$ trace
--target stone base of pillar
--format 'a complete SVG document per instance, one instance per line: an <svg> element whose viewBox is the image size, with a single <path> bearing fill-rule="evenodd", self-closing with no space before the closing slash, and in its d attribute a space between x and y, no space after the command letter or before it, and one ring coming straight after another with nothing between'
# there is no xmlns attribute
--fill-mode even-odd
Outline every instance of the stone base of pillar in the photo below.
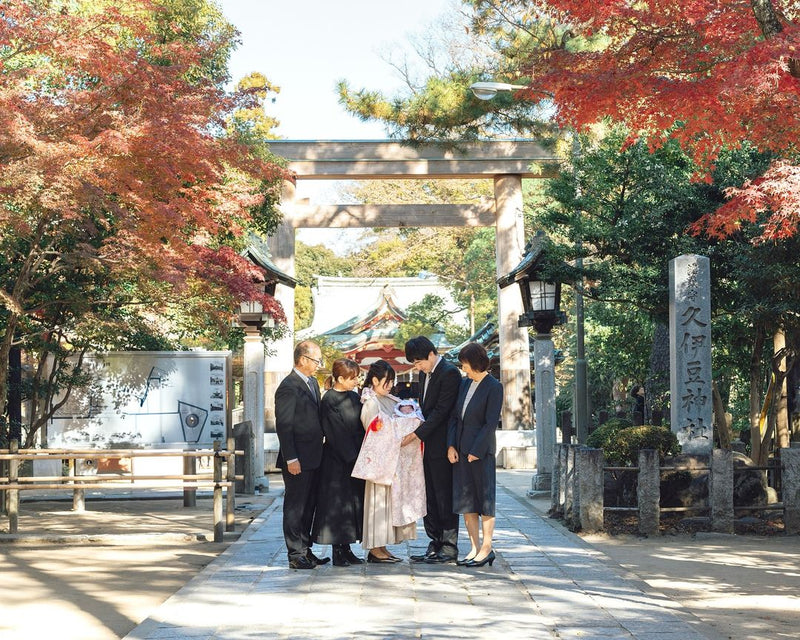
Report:
<svg viewBox="0 0 800 640"><path fill-rule="evenodd" d="M267 493L269 490L269 477L266 475L256 475L254 483L256 491L259 493Z"/></svg>
<svg viewBox="0 0 800 640"><path fill-rule="evenodd" d="M552 482L552 474L548 473L535 473L532 479L531 489L528 493L528 497L550 497Z"/></svg>

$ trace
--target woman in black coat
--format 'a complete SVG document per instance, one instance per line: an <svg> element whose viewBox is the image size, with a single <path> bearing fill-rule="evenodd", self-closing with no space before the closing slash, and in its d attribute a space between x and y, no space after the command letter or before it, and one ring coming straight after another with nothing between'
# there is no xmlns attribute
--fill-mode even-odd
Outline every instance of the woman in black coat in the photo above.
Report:
<svg viewBox="0 0 800 640"><path fill-rule="evenodd" d="M332 374L325 385L329 388L323 396L320 404L321 422L325 438L320 473L317 505L311 537L315 543L333 545L333 566L347 566L364 562L350 550L350 544L362 540L364 484L362 480L350 476L364 437L360 416L362 407L359 396L354 390L359 381L359 365L350 359L339 359L333 363Z"/></svg>
<svg viewBox="0 0 800 640"><path fill-rule="evenodd" d="M490 362L486 350L478 343L469 343L459 353L458 358L467 377L462 383L449 425L448 434L448 458L453 465L453 511L464 515L465 525L471 545L469 553L456 563L463 566L474 567L493 564L495 558L492 543L495 521L496 469L496 431L500 418L503 400L503 387L488 371ZM478 537L482 529L482 542Z"/></svg>

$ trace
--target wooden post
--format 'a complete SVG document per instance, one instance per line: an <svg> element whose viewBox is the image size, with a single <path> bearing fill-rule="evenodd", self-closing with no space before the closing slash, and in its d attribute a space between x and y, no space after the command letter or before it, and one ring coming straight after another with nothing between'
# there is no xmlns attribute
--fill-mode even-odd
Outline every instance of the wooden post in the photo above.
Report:
<svg viewBox="0 0 800 640"><path fill-rule="evenodd" d="M183 460L183 474L192 476L196 475L197 458L193 455L189 456L184 455ZM183 507L196 507L196 487L185 487L183 490ZM196 483L196 480L184 480L184 484L192 483Z"/></svg>
<svg viewBox="0 0 800 640"><path fill-rule="evenodd" d="M84 512L85 508L85 496L84 489L78 488L73 488L73 511L80 512ZM77 475L77 459L71 458L69 461L69 476L75 478ZM73 485L77 487L77 482L73 480Z"/></svg>
<svg viewBox="0 0 800 640"><path fill-rule="evenodd" d="M8 492L7 506L9 521L9 533L16 534L18 530L19 508L19 489L10 489ZM11 459L9 462L9 470L8 474L9 484L18 484L19 459ZM17 439L12 439L9 444L9 452L13 455L18 454L19 448L19 443Z"/></svg>
<svg viewBox="0 0 800 640"><path fill-rule="evenodd" d="M234 438L231 436L227 438L227 446L229 455L227 458L227 471L226 478L229 484L226 488L226 506L225 510L226 522L225 531L235 531L235 443Z"/></svg>
<svg viewBox="0 0 800 640"><path fill-rule="evenodd" d="M220 455L221 443L218 439L213 442L214 457L213 460L213 479L214 483L213 494L213 518L214 542L222 542L224 533L223 530L223 512L222 489L221 485L222 479L222 456Z"/></svg>

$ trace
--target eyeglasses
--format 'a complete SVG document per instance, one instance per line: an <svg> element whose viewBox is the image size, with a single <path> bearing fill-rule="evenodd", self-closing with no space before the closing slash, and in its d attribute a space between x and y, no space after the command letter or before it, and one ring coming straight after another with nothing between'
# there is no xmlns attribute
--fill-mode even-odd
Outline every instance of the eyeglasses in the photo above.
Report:
<svg viewBox="0 0 800 640"><path fill-rule="evenodd" d="M304 357L311 361L316 363L318 367L322 367L323 365L323 360L321 359L316 359L306 355L302 355Z"/></svg>

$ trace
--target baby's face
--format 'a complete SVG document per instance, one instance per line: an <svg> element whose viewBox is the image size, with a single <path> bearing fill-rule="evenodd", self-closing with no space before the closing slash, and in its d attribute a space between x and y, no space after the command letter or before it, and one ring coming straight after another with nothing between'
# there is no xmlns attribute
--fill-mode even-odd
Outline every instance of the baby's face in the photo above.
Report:
<svg viewBox="0 0 800 640"><path fill-rule="evenodd" d="M414 412L414 408L412 406L408 405L401 405L399 408L400 411L405 414L409 414Z"/></svg>

